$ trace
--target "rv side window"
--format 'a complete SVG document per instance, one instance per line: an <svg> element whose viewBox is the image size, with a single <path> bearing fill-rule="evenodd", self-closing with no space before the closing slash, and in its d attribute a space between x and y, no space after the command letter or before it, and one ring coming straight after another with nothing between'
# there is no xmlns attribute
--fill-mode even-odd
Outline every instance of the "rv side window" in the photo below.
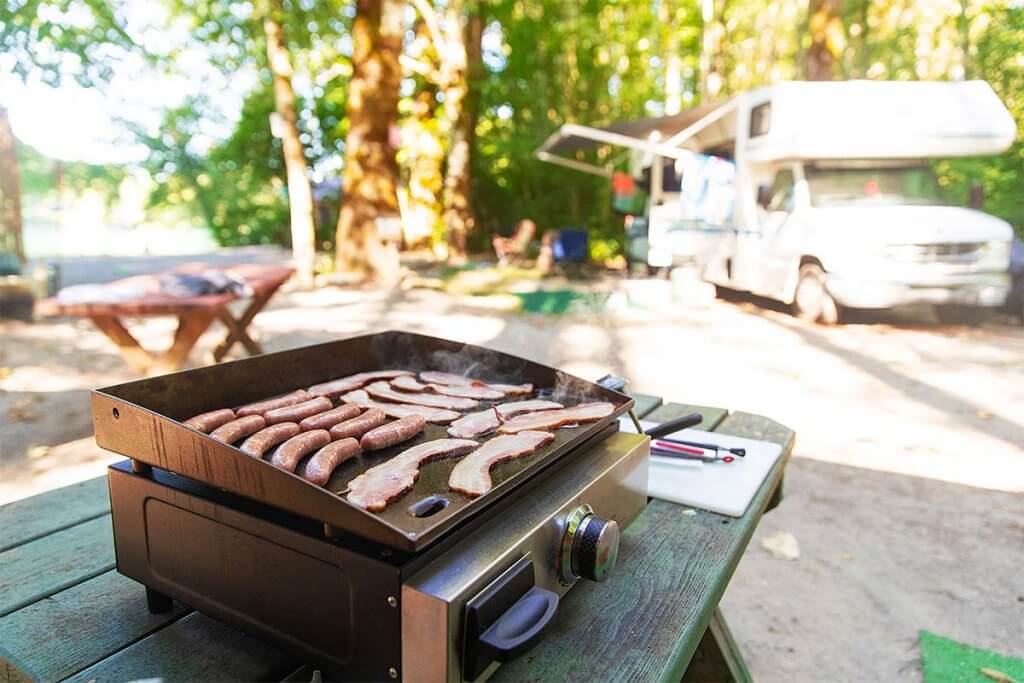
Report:
<svg viewBox="0 0 1024 683"><path fill-rule="evenodd" d="M794 176L791 170L780 170L776 175L771 187L770 197L766 208L769 211L792 211L794 202L793 198L794 194Z"/></svg>
<svg viewBox="0 0 1024 683"><path fill-rule="evenodd" d="M771 102L767 102L756 106L751 110L750 119L749 137L754 138L768 133L771 125Z"/></svg>

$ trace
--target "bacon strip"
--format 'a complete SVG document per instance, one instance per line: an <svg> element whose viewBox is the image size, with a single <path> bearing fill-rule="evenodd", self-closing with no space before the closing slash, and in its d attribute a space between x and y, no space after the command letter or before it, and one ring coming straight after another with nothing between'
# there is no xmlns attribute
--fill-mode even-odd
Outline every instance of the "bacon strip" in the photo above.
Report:
<svg viewBox="0 0 1024 683"><path fill-rule="evenodd" d="M501 423L497 410L493 407L481 411L468 414L454 421L447 430L449 435L456 438L474 438L497 428Z"/></svg>
<svg viewBox="0 0 1024 683"><path fill-rule="evenodd" d="M611 403L605 402L595 402L578 405L570 408L550 410L520 415L505 422L499 429L499 433L512 434L528 430L543 430L554 429L562 426L595 422L614 413L615 406Z"/></svg>
<svg viewBox="0 0 1024 683"><path fill-rule="evenodd" d="M307 391L311 397L323 396L332 397L358 389L373 381L382 380L389 380L401 376L415 374L409 371L399 370L382 370L370 372L359 373L312 386Z"/></svg>
<svg viewBox="0 0 1024 683"><path fill-rule="evenodd" d="M505 393L490 386L480 383L469 385L462 385L424 384L411 377L403 376L390 381L392 388L405 392L413 392L417 393L428 392L448 396L486 400L497 400L505 397Z"/></svg>
<svg viewBox="0 0 1024 683"><path fill-rule="evenodd" d="M434 384L452 387L467 387L472 386L481 387L500 392L505 395L530 395L533 391L533 385L528 383L519 385L488 383L471 378L451 373L428 371L419 373L420 380L428 385Z"/></svg>
<svg viewBox="0 0 1024 683"><path fill-rule="evenodd" d="M527 383L519 385L499 384L490 383L486 385L491 389L501 392L508 396L519 395L530 395L533 391L533 384Z"/></svg>
<svg viewBox="0 0 1024 683"><path fill-rule="evenodd" d="M499 417L504 420L521 413L558 409L564 408L563 404L551 401L543 400L527 400L499 404L496 408Z"/></svg>
<svg viewBox="0 0 1024 683"><path fill-rule="evenodd" d="M451 397L421 393L405 393L394 390L385 381L371 383L365 387L365 391L372 397L381 400L425 406L429 407L454 410L467 410L475 408L478 404L475 400L463 398Z"/></svg>
<svg viewBox="0 0 1024 683"><path fill-rule="evenodd" d="M450 475L448 488L474 498L482 495L494 488L490 473L491 469L499 463L528 456L538 448L554 440L554 434L542 431L523 431L516 434L495 437L455 465Z"/></svg>
<svg viewBox="0 0 1024 683"><path fill-rule="evenodd" d="M387 461L368 470L350 482L347 500L355 506L374 512L382 511L390 503L412 488L419 475L420 467L427 462L451 456L458 456L469 452L479 445L476 441L460 439L439 439L414 446Z"/></svg>
<svg viewBox="0 0 1024 683"><path fill-rule="evenodd" d="M370 398L365 390L356 390L343 395L339 398L343 402L357 405L367 408L377 408L392 417L400 418L412 415L420 415L429 422L443 424L459 418L460 414L454 411L415 405L379 402Z"/></svg>

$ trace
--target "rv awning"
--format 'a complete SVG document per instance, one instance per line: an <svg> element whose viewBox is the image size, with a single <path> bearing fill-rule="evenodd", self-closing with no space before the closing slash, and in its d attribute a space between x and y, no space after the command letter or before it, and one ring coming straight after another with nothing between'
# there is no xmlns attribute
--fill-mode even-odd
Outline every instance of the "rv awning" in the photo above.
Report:
<svg viewBox="0 0 1024 683"><path fill-rule="evenodd" d="M596 165L568 157L580 151L587 151L606 145L621 147L671 158L682 158L691 153L679 146L687 139L734 109L735 105L731 102L710 104L687 110L671 116L646 118L620 122L604 127L592 127L575 124L563 124L534 154L539 159L582 171L610 176L610 168Z"/></svg>

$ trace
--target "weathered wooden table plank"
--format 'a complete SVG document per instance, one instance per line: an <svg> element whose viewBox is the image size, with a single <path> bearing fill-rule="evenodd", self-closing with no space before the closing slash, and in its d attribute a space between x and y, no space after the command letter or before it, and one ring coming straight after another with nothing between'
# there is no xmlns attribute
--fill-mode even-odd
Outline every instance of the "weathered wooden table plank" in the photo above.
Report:
<svg viewBox="0 0 1024 683"><path fill-rule="evenodd" d="M189 615L67 679L74 683L158 679L166 683L178 681L248 681L279 680L297 668L299 664L279 651L241 632L194 611Z"/></svg>
<svg viewBox="0 0 1024 683"><path fill-rule="evenodd" d="M37 680L55 681L74 674L179 618L190 610L177 602L168 614L151 615L146 608L145 590L138 583L111 570L0 618L0 659L5 659L24 676Z"/></svg>
<svg viewBox="0 0 1024 683"><path fill-rule="evenodd" d="M634 409L639 417L643 417L662 405L663 401L661 397L650 395L635 393L631 394L635 405Z"/></svg>
<svg viewBox="0 0 1024 683"><path fill-rule="evenodd" d="M19 546L0 554L0 617L113 568L115 564L111 520L109 514L81 523Z"/></svg>
<svg viewBox="0 0 1024 683"><path fill-rule="evenodd" d="M695 412L702 414L703 420L693 428L709 431L715 431L717 427L728 414L728 410L717 408L689 404L669 403L656 408L642 418L655 422L663 422Z"/></svg>
<svg viewBox="0 0 1024 683"><path fill-rule="evenodd" d="M743 516L738 519L655 500L623 533L616 570L604 585L581 581L561 602L556 623L532 652L498 669L494 681L560 681L571 680L680 681L784 470L786 458L781 458ZM783 445L787 457L792 445L793 432L769 420L742 415L729 416L713 414L708 408L669 404L647 418L652 420L669 419L697 409L710 421L718 422L718 431L746 437L755 434Z"/></svg>
<svg viewBox="0 0 1024 683"><path fill-rule="evenodd" d="M100 477L8 504L0 507L0 553L59 530L109 513L109 498L106 477Z"/></svg>

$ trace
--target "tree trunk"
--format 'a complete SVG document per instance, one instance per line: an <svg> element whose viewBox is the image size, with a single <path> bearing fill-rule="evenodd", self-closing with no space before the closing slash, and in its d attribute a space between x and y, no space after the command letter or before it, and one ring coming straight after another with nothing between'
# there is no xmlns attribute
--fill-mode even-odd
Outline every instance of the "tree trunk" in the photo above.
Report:
<svg viewBox="0 0 1024 683"><path fill-rule="evenodd" d="M379 280L390 281L398 276L398 257L396 247L382 243L377 228L377 218L398 216L397 194L398 170L395 149L391 142L391 130L396 124L401 73L399 59L402 43L404 2L397 0L357 0L353 29L353 74L349 87L348 112L349 130L346 138L341 207L336 234L336 266L341 269L364 272Z"/></svg>
<svg viewBox="0 0 1024 683"><path fill-rule="evenodd" d="M22 230L20 179L15 141L9 121L7 109L0 104L0 234L0 247L12 249L22 263L26 261L23 243Z"/></svg>
<svg viewBox="0 0 1024 683"><path fill-rule="evenodd" d="M276 111L281 129L276 132L282 139L287 176L293 256L300 285L309 289L313 284L315 257L315 232L312 194L305 155L298 128L294 90L292 84L292 68L282 26L276 19L275 14L281 11L280 0L271 3L272 10L264 20L268 60L273 76Z"/></svg>
<svg viewBox="0 0 1024 683"><path fill-rule="evenodd" d="M810 0L808 11L808 25L811 38L811 43L806 54L805 79L812 81L825 81L834 79L836 59L834 50L837 46L837 37L842 31L842 21L840 15L840 0Z"/></svg>
<svg viewBox="0 0 1024 683"><path fill-rule="evenodd" d="M474 22L464 17L464 3L459 0L450 0L447 9L448 39L442 59L446 73L445 96L445 113L450 133L443 201L443 220L447 230L450 262L465 262L468 236L475 229L475 219L470 202L471 158L472 139L475 122L469 100L469 51L467 47L472 38Z"/></svg>

